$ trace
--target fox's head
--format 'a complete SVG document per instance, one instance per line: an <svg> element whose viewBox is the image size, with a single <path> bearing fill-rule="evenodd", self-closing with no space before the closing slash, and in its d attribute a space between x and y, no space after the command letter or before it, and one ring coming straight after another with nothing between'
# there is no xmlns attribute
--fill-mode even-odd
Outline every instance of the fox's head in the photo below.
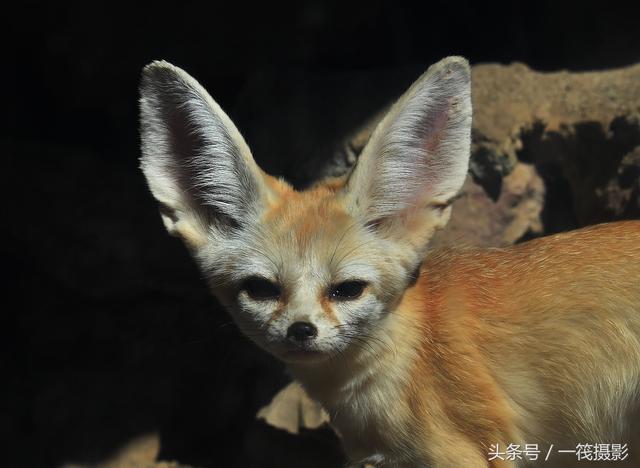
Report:
<svg viewBox="0 0 640 468"><path fill-rule="evenodd" d="M445 225L450 215L450 203L463 184L468 168L471 126L470 69L465 59L451 56L430 67L390 110L375 130L351 174L341 180L326 181L299 193L284 181L268 175L257 166L243 137L222 109L196 80L180 69L166 62L153 62L143 70L140 105L142 149L141 166L153 194L161 206L162 219L169 232L182 238L199 264L215 294L247 336L282 360L292 362L313 362L328 359L358 345L393 308L411 282L426 253L427 245L435 230Z"/></svg>

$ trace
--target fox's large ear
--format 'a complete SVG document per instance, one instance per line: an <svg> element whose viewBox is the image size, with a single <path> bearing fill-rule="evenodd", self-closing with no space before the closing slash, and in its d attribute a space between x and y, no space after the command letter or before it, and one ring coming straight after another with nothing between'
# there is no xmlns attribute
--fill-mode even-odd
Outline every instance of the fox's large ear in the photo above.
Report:
<svg viewBox="0 0 640 468"><path fill-rule="evenodd" d="M395 104L374 131L345 187L347 204L350 210L370 226L406 226L408 221L414 231L428 232L447 223L450 212L449 204L460 189L467 174L470 149L472 110L470 84L470 69L467 61L460 57L448 57L430 67ZM429 227L420 225L429 222Z"/></svg>
<svg viewBox="0 0 640 468"><path fill-rule="evenodd" d="M256 164L244 139L226 114L198 82L181 69L163 61L156 61L144 67L140 88L140 110L142 155L141 166L154 197L160 202L163 221L171 234L181 236L191 247L203 244L210 229L232 229L246 222L259 211L261 202L268 197L268 189L262 172Z"/></svg>

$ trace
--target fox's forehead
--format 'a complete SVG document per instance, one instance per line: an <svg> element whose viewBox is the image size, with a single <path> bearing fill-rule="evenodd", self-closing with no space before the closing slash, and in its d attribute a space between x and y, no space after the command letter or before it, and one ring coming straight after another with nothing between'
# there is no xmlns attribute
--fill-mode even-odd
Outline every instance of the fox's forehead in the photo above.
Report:
<svg viewBox="0 0 640 468"><path fill-rule="evenodd" d="M370 234L345 208L341 195L334 185L321 185L305 191L297 191L282 183L276 196L268 204L255 228L248 231L244 243L238 246L242 254L244 268L261 266L260 271L270 277L276 277L285 282L313 278L317 281L370 277L375 274L369 261L373 251L368 240Z"/></svg>
<svg viewBox="0 0 640 468"><path fill-rule="evenodd" d="M354 222L353 217L348 214L343 205L337 183L319 185L305 191L296 191L284 184L278 184L276 197L264 214L262 221L263 228L272 236L287 240L298 248L304 250L311 248L314 243L331 243L341 236Z"/></svg>

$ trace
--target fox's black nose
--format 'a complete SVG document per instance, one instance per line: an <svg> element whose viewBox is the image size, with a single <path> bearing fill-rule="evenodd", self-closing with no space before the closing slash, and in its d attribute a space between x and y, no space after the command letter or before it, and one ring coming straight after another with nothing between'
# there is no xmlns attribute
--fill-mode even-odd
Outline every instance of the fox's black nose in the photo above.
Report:
<svg viewBox="0 0 640 468"><path fill-rule="evenodd" d="M292 341L301 343L310 340L316 336L318 332L317 328L313 324L306 322L296 322L289 326L287 333L287 338Z"/></svg>

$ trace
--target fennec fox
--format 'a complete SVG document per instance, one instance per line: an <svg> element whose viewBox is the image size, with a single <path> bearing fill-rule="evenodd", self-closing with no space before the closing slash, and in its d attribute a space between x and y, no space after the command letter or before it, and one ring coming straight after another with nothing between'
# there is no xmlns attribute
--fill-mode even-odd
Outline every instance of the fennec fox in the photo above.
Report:
<svg viewBox="0 0 640 468"><path fill-rule="evenodd" d="M248 337L287 364L292 374L329 412L351 462L386 467L515 467L534 459L522 450L538 446L538 464L568 466L576 456L556 451L576 449L576 444L607 444L609 448L633 457L633 448L614 445L627 443L640 389L640 221L607 224L531 241L506 249L428 251L428 241L449 219L452 201L467 175L471 132L470 70L466 59L451 56L430 67L394 105L376 129L349 177L330 180L301 192L260 170L235 125L199 83L178 67L157 61L144 68L141 86L142 168L169 232L182 238L205 274L213 292ZM500 454L511 444L522 453Z"/></svg>

